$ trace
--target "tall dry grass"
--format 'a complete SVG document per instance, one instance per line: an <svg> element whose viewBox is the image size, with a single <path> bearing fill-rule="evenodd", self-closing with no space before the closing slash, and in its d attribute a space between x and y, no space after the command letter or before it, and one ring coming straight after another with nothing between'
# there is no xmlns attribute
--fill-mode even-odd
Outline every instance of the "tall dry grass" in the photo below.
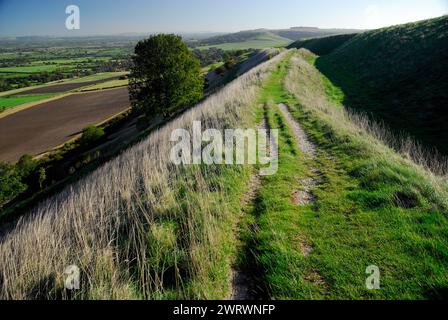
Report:
<svg viewBox="0 0 448 320"><path fill-rule="evenodd" d="M246 119L251 118L251 106L255 105L258 87L283 55L280 55L248 72L197 106L157 131L150 134L146 140L134 146L77 183L39 205L25 218L21 220L0 242L0 299L60 299L69 298L64 288L64 269L70 265L77 265L81 270L81 290L77 291L75 298L81 299L198 298L220 298L226 296L225 287L220 288L211 274L216 263L225 258L220 252L219 247L224 235L220 233L220 224L229 220L230 209L225 206L229 196L224 185L219 185L218 177L225 169L221 167L185 167L172 165L169 159L171 145L169 141L172 130L179 128L191 130L192 122L201 120L204 128L230 128L242 126Z"/></svg>

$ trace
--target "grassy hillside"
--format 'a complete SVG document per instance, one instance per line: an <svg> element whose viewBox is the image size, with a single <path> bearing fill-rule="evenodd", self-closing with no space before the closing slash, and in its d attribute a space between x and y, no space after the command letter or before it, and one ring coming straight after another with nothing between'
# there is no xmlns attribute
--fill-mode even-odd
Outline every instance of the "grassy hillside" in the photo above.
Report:
<svg viewBox="0 0 448 320"><path fill-rule="evenodd" d="M344 34L355 34L361 31L360 30L348 29L324 29L305 27L295 27L288 29L273 30L263 29L251 30L216 36L198 41L190 42L190 46L201 49L213 47L229 50L247 49L249 48L260 49L272 47L281 47L289 44L294 41L310 38L329 36Z"/></svg>
<svg viewBox="0 0 448 320"><path fill-rule="evenodd" d="M289 49L294 48L298 49L303 48L307 49L314 53L318 55L326 55L330 53L339 47L347 41L351 39L357 35L355 34L342 34L344 35L339 35L323 37L297 41L293 43L288 46Z"/></svg>
<svg viewBox="0 0 448 320"><path fill-rule="evenodd" d="M253 113L260 84L272 71L281 56L253 69L187 112L152 133L144 140L94 172L37 207L9 233L0 239L0 299L65 299L63 270L72 263L81 268L82 278L81 289L75 294L77 299L222 299L229 296L230 264L234 261L235 239L233 233L240 209L240 202L246 182L251 170L249 166L230 166L212 165L176 166L169 160L172 145L168 142L174 129L183 128L192 131L192 121L201 121L207 127L220 129L250 127L254 125Z"/></svg>
<svg viewBox="0 0 448 320"><path fill-rule="evenodd" d="M376 117L385 121L396 131L405 131L415 136L427 146L436 147L444 154L448 154L448 108L448 15L440 18L366 32L358 35L346 42L336 50L318 59L315 65L346 94L345 105L354 109L370 112Z"/></svg>
<svg viewBox="0 0 448 320"><path fill-rule="evenodd" d="M279 170L276 175L263 177L255 200L246 220L245 238L250 247L246 251L251 256L244 259L255 278L256 287L262 289L261 296L276 299L446 299L447 277L447 236L448 188L446 177L433 175L430 171L409 160L406 155L391 150L383 141L380 128L348 112L328 95L324 78L309 61L313 61L311 54L301 51L289 60L285 59L263 86L259 101L265 105L264 114L270 126L279 129ZM281 107L280 103L286 103L292 119L303 128L315 150L311 152L303 149L303 138L298 142L294 130ZM381 281L380 290L368 290L366 286L366 268L373 265L380 269Z"/></svg>
<svg viewBox="0 0 448 320"><path fill-rule="evenodd" d="M292 50L274 58L244 75L184 114L149 134L147 138L68 188L39 205L0 239L0 299L68 299L62 270L74 263L81 271L81 288L73 298L78 299L225 299L235 290L235 273L243 274L248 280L246 286L252 298L281 299L425 299L446 298L448 260L448 187L446 178L410 158L406 150L396 151L389 147L381 128L343 108L338 91L312 64L316 57L307 50ZM279 130L278 146L278 172L270 176L258 176L259 166L201 165L174 165L170 160L170 136L174 129L185 128L191 132L193 120L202 120L203 127L219 129L263 126ZM369 290L366 286L366 268L373 265L379 268L381 276L381 290ZM296 123L305 133L298 140ZM304 148L304 139L312 148Z"/></svg>
<svg viewBox="0 0 448 320"><path fill-rule="evenodd" d="M418 299L446 298L447 272L447 236L448 188L445 177L435 175L386 146L377 127L347 112L327 95L322 75L307 61L312 59L303 51L292 58L287 69L278 73L271 86L267 87L271 121L275 127L281 128L279 174L268 178L261 188L258 210L257 257L263 271L262 276L270 292L269 296L278 299ZM307 157L295 141L293 131L277 104L288 103L290 114L304 129L317 150L311 158ZM381 271L381 290L366 290L366 267L375 264ZM295 190L305 190L308 179L314 179L311 189L312 197L308 204L294 205L291 195Z"/></svg>
<svg viewBox="0 0 448 320"><path fill-rule="evenodd" d="M261 30L259 31L244 31L236 33L213 37L205 40L203 40L196 44L198 49L206 49L212 47L219 48L225 50L257 49L276 47L282 47L287 45L292 41L265 30Z"/></svg>
<svg viewBox="0 0 448 320"><path fill-rule="evenodd" d="M271 32L285 38L295 41L311 38L321 37L334 35L347 34L355 34L360 32L363 30L349 29L324 29L309 27L294 27L289 29L275 30L271 30Z"/></svg>

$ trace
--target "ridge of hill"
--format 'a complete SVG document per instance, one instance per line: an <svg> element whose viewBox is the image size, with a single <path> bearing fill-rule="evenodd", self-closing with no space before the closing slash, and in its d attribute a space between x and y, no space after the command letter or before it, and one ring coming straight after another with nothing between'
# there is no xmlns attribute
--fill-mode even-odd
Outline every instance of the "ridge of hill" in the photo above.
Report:
<svg viewBox="0 0 448 320"><path fill-rule="evenodd" d="M216 47L220 47L224 49L227 47L250 47L251 45L257 48L261 48L264 46L270 46L274 47L285 46L289 44L293 41L310 38L342 34L352 34L360 32L360 30L348 29L323 29L307 27L296 27L288 29L279 29L275 30L265 29L259 29L242 31L228 34L220 35L197 41L191 41L189 46L200 47L208 47L212 46ZM257 40L260 42L258 46Z"/></svg>
<svg viewBox="0 0 448 320"><path fill-rule="evenodd" d="M271 30L271 32L278 35L291 40L296 41L311 38L336 35L347 34L356 34L361 32L364 30L352 29L324 29L312 27L293 27L289 29Z"/></svg>
<svg viewBox="0 0 448 320"><path fill-rule="evenodd" d="M288 49L296 48L297 49L305 48L317 55L325 55L330 53L339 47L347 41L351 39L357 35L355 34L339 34L341 35L328 36L297 41L289 45Z"/></svg>
<svg viewBox="0 0 448 320"><path fill-rule="evenodd" d="M371 114L377 119L385 122L396 132L405 132L412 135L429 148L436 147L442 154L448 154L448 125L448 115L446 102L448 101L448 15L438 18L365 32L352 37L345 36L316 39L300 43L294 43L294 47L301 45L322 56L316 60L316 66L327 78L345 93L344 105L355 110L362 110Z"/></svg>

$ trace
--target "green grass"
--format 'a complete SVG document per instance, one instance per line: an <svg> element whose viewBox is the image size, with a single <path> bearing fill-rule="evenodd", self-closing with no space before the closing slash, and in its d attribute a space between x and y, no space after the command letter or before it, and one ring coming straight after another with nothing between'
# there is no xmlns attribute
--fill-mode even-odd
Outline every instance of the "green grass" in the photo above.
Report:
<svg viewBox="0 0 448 320"><path fill-rule="evenodd" d="M266 296L273 299L310 299L322 297L321 289L304 280L311 270L300 250L300 243L307 240L302 224L303 214L311 211L311 206L300 209L291 203L291 196L295 188L299 188L298 182L301 178L308 177L311 173L295 143L293 136L284 121L276 105L279 103L287 101L288 97L282 86L282 82L288 71L288 62L284 61L264 86L259 102L267 105L266 114L270 127L280 129L279 144L279 171L275 175L264 177L259 192L256 204L253 211L251 224L257 226L252 228L253 232L247 232L246 239L254 243L255 260L258 267L260 280L266 289Z"/></svg>
<svg viewBox="0 0 448 320"><path fill-rule="evenodd" d="M356 34L345 34L343 35L339 35L323 37L297 41L291 44L288 48L298 48L296 49L304 48L309 50L317 55L326 55L332 52L349 40L356 36Z"/></svg>
<svg viewBox="0 0 448 320"><path fill-rule="evenodd" d="M209 65L202 68L201 69L201 74L206 74L224 65L224 62L218 62Z"/></svg>
<svg viewBox="0 0 448 320"><path fill-rule="evenodd" d="M49 64L54 65L52 64L61 65L74 65L87 63L91 62L104 61L108 61L112 59L109 57L94 57L92 58L81 58L59 59L39 60L31 62L30 65L34 66L37 65L37 66L42 65Z"/></svg>
<svg viewBox="0 0 448 320"><path fill-rule="evenodd" d="M60 67L57 65L33 65L35 66L15 67L8 67L0 68L0 74L7 73L21 73L28 74L46 72L53 72Z"/></svg>
<svg viewBox="0 0 448 320"><path fill-rule="evenodd" d="M206 45L196 48L199 49L218 48L224 50L233 50L256 49L260 49L276 47L283 47L292 42L288 39L284 38L268 32L263 32L261 33L255 33L251 34L242 41L234 42L228 42L210 45Z"/></svg>
<svg viewBox="0 0 448 320"><path fill-rule="evenodd" d="M281 129L279 145L280 154L278 174L264 178L249 224L255 226L246 230L246 239L254 238L252 245L260 280L266 288L268 297L275 299L415 299L446 298L448 259L448 229L446 197L448 193L445 183L444 191L440 191L426 174L399 157L382 145L348 133L342 124L313 111L314 105L304 105L284 90L282 83L289 67L283 64L265 85L260 99L260 103L268 103L267 115L271 126ZM301 124L318 147L317 158L313 161L306 161L297 147L291 133L277 107L278 102L288 103L294 116ZM314 175L321 184L313 191L317 202L307 206L295 206L291 204L292 191L300 190L300 180ZM327 90L319 73L307 74L305 70L301 75L300 87L307 86L307 90L325 97ZM366 267L377 264L381 272L381 289L372 291L366 288ZM309 256L305 256L300 249L304 243L314 249ZM314 83L322 83L316 88Z"/></svg>
<svg viewBox="0 0 448 320"><path fill-rule="evenodd" d="M404 131L417 138L429 149L435 147L444 154L448 154L448 114L445 109L448 96L448 16L440 18L365 32L354 37L344 43L336 50L318 59L316 64L320 71L345 93L344 104L348 107L370 113L376 118L386 122L396 132Z"/></svg>
<svg viewBox="0 0 448 320"><path fill-rule="evenodd" d="M36 102L36 101L48 99L55 96L57 94L40 94L38 95L17 96L11 97L0 97L0 112L16 107L20 105L32 102Z"/></svg>
<svg viewBox="0 0 448 320"><path fill-rule="evenodd" d="M70 79L66 81L63 82L65 83L78 83L94 81L102 80L110 78L119 76L126 75L129 73L127 72L107 72L105 73L100 73L89 76L83 77L82 78Z"/></svg>

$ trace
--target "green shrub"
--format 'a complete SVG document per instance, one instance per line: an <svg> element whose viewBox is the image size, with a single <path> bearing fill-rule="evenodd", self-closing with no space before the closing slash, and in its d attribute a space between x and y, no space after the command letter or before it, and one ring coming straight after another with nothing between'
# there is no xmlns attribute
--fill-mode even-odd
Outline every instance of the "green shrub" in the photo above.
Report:
<svg viewBox="0 0 448 320"><path fill-rule="evenodd" d="M81 139L81 144L85 144L86 145L94 142L98 140L103 137L105 133L103 129L95 126L89 126L84 129L83 132Z"/></svg>
<svg viewBox="0 0 448 320"><path fill-rule="evenodd" d="M26 185L22 183L20 173L16 170L15 166L10 164L4 163L0 163L0 208L12 199L17 195L25 191L27 187Z"/></svg>
<svg viewBox="0 0 448 320"><path fill-rule="evenodd" d="M25 177L29 175L36 167L37 163L36 162L31 155L25 154L19 160L17 164L17 168L21 176Z"/></svg>

